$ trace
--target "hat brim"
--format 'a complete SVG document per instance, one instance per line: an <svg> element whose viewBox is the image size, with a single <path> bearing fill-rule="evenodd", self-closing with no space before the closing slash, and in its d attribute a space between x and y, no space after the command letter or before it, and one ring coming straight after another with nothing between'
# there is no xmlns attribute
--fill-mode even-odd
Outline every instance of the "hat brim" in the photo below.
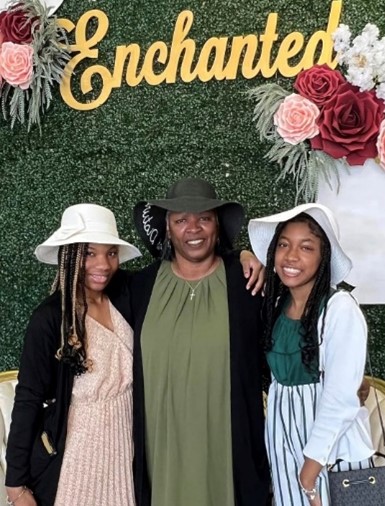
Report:
<svg viewBox="0 0 385 506"><path fill-rule="evenodd" d="M302 213L308 214L321 226L329 240L331 247L331 283L334 285L341 283L349 273L352 268L352 261L343 250L338 238L339 235L337 225L331 212L328 208L320 204L303 204L287 211L265 217L253 219L249 221L248 229L251 246L255 254L262 263L266 266L268 248L275 233L276 228L279 223L287 221Z"/></svg>
<svg viewBox="0 0 385 506"><path fill-rule="evenodd" d="M83 232L76 236L76 241L70 238L61 240L57 240L53 239L54 234L35 249L35 254L38 260L44 263L54 265L58 265L58 255L59 247L67 244L82 243L91 243L100 244L115 245L119 247L119 262L120 264L138 257L142 255L138 248L131 244L118 238L114 235L98 232L96 237L94 232Z"/></svg>
<svg viewBox="0 0 385 506"><path fill-rule="evenodd" d="M139 235L147 248L153 257L158 258L162 256L164 242L166 237L166 217L167 211L174 212L198 213L213 210L217 211L220 231L220 240L225 243L225 248L231 248L242 227L244 220L244 210L242 204L216 199L212 199L197 197L184 197L180 198L159 200L141 201L135 205L133 213L135 226Z"/></svg>
<svg viewBox="0 0 385 506"><path fill-rule="evenodd" d="M187 196L182 197L147 201L150 205L155 206L171 212L183 212L198 213L216 209L223 206L232 205L240 206L240 204L222 200L196 196L191 197Z"/></svg>

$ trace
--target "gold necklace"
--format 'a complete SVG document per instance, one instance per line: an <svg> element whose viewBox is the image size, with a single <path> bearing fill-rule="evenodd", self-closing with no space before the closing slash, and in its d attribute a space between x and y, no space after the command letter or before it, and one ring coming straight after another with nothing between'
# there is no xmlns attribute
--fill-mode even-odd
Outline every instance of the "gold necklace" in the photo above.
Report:
<svg viewBox="0 0 385 506"><path fill-rule="evenodd" d="M199 279L199 280L195 286L192 286L189 281L186 280L181 273L180 274L179 268L171 266L171 268L174 272L175 275L180 278L183 279L190 289L189 297L191 302L196 295L196 293L195 292L203 280L211 274L215 270L218 265L220 261L220 259L219 258L215 258L213 263L211 266L201 279Z"/></svg>
<svg viewBox="0 0 385 506"><path fill-rule="evenodd" d="M195 293L196 290L203 280L205 278L203 278L198 281L194 288L187 280L184 280L187 285L189 286L190 290L190 295L189 293L190 299L190 301L192 301L196 294Z"/></svg>

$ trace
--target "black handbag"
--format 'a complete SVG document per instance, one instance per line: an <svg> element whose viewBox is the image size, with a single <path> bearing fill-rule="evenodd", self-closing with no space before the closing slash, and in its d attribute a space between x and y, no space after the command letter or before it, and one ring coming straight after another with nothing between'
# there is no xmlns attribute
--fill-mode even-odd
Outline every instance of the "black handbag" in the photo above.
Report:
<svg viewBox="0 0 385 506"><path fill-rule="evenodd" d="M363 469L332 472L328 473L330 497L332 506L385 506L385 466Z"/></svg>
<svg viewBox="0 0 385 506"><path fill-rule="evenodd" d="M375 467L364 469L341 471L332 471L333 467L338 464L338 460L335 465L329 466L328 477L331 502L331 506L385 506L385 466ZM385 445L385 430L376 390L374 387L374 392ZM383 454L377 452L374 454L385 458ZM370 370L372 377L370 358L368 358Z"/></svg>

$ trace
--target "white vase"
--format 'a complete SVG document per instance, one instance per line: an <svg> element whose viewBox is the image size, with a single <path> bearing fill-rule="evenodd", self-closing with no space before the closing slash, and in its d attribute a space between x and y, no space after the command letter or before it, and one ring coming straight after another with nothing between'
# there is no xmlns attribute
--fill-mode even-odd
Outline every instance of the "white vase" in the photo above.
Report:
<svg viewBox="0 0 385 506"><path fill-rule="evenodd" d="M340 237L342 246L353 262L353 268L346 281L357 288L352 292L361 304L385 304L385 171L372 159L368 159L363 166L352 166L346 169L341 163L338 168L340 179L340 187L337 193L337 181L332 182L332 190L323 180L320 184L317 202L325 205L334 211L340 228Z"/></svg>

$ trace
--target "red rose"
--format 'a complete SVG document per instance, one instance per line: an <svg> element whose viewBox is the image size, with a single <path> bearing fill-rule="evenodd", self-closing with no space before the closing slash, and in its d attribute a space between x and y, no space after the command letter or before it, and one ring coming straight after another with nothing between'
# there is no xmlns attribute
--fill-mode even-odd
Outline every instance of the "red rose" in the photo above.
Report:
<svg viewBox="0 0 385 506"><path fill-rule="evenodd" d="M2 12L0 15L0 30L2 37L2 42L11 42L19 44L24 43L28 44L32 42L32 24L33 20L27 17L23 10L16 7L11 10Z"/></svg>
<svg viewBox="0 0 385 506"><path fill-rule="evenodd" d="M335 96L326 103L317 122L320 134L310 140L312 148L324 151L334 158L346 157L347 162L351 165L362 165L366 159L377 157L376 141L379 131L380 124L384 116L384 102L375 96L374 92L360 92L358 87L345 83L340 86L336 92Z"/></svg>
<svg viewBox="0 0 385 506"><path fill-rule="evenodd" d="M0 47L1 45L4 40L4 36L1 30L2 21L5 15L6 15L6 11L2 11L0 14Z"/></svg>
<svg viewBox="0 0 385 506"><path fill-rule="evenodd" d="M333 97L336 91L340 85L346 82L345 79L339 71L333 70L326 64L316 65L299 73L294 84L294 87L299 94L313 102L321 109L328 100Z"/></svg>

